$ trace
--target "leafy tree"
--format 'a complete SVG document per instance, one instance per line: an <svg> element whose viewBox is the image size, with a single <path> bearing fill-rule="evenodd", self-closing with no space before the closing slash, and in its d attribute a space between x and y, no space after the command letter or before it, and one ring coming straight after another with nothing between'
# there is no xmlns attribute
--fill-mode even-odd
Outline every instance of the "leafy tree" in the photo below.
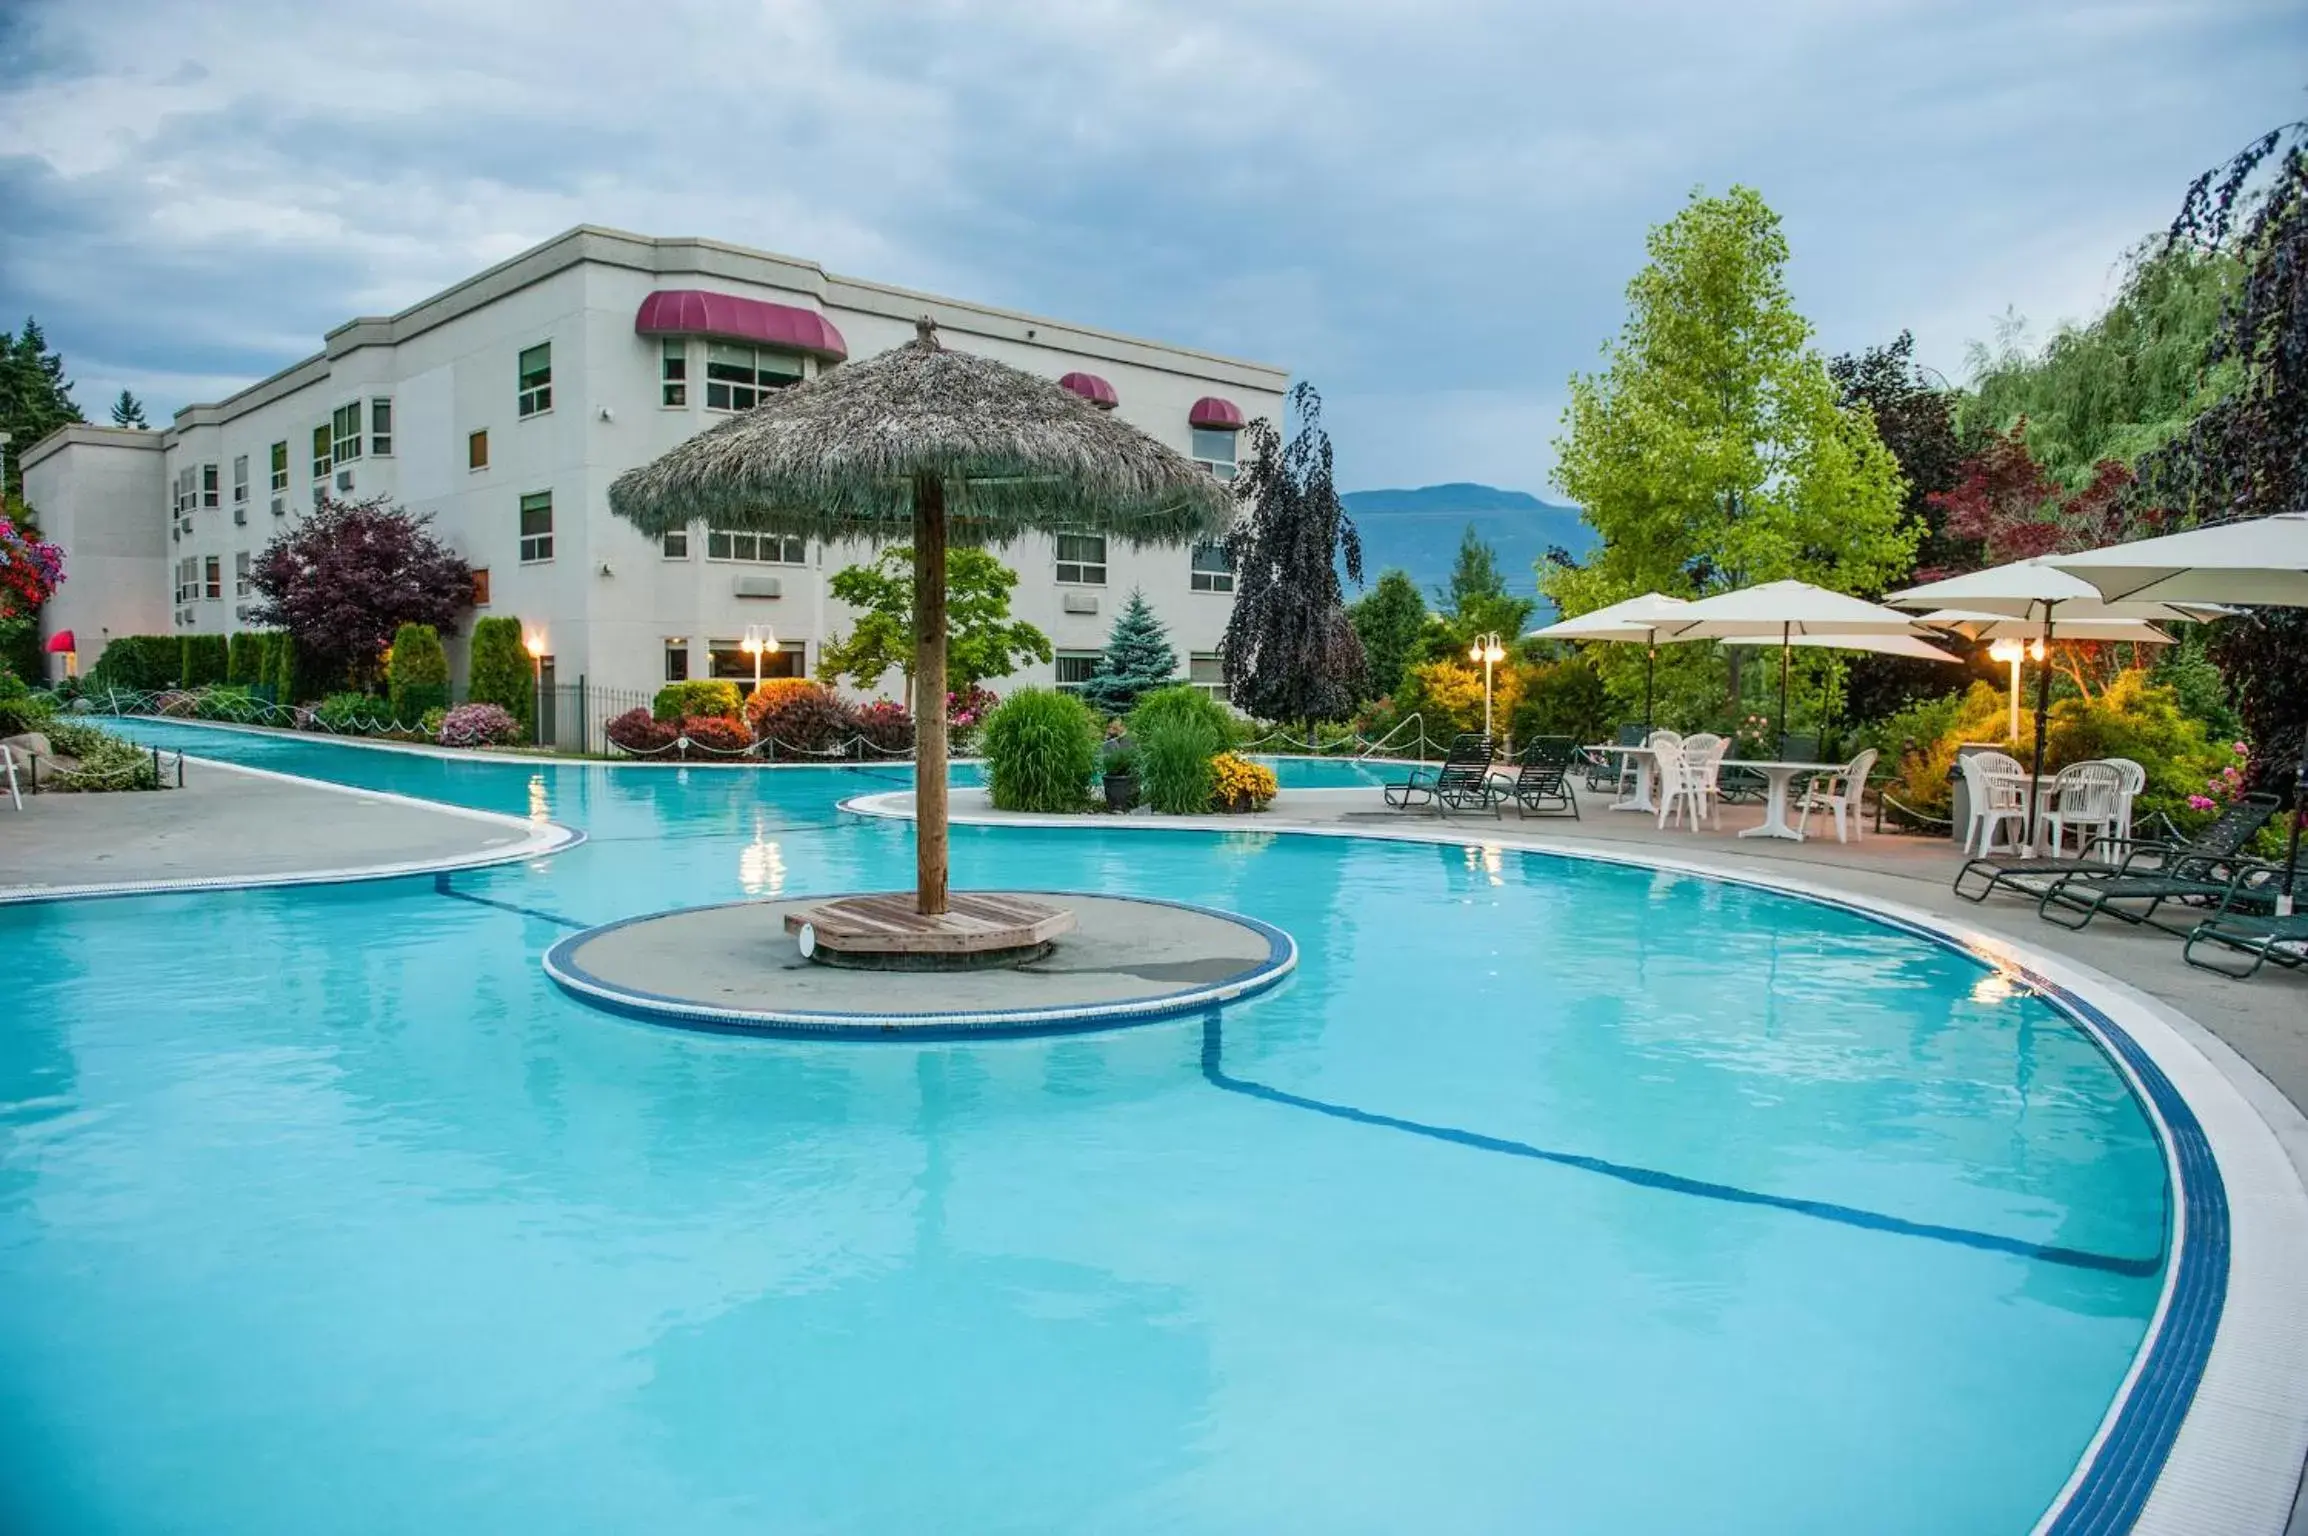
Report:
<svg viewBox="0 0 2308 1536"><path fill-rule="evenodd" d="M951 690L964 693L983 680L1006 676L1027 660L1050 661L1054 651L1047 637L1032 624L1010 618L1010 595L1018 576L985 549L954 545L947 550L948 679ZM893 667L911 681L914 658L912 556L910 545L886 546L871 563L845 567L829 583L832 596L861 612L849 634L832 636L823 644L817 677L833 684L848 676L860 690L871 690Z"/></svg>
<svg viewBox="0 0 2308 1536"><path fill-rule="evenodd" d="M535 705L535 666L525 650L520 619L510 616L494 616L475 620L471 643L467 695L469 703L494 703L508 710L524 727L532 727Z"/></svg>
<svg viewBox="0 0 2308 1536"><path fill-rule="evenodd" d="M1079 690L1084 701L1107 714L1126 714L1141 694L1174 680L1178 660L1161 620L1137 589L1132 590L1110 633L1108 643L1093 675Z"/></svg>
<svg viewBox="0 0 2308 1536"><path fill-rule="evenodd" d="M1349 608L1348 614L1364 650L1368 688L1373 697L1390 698L1400 689L1407 668L1422 655L1422 640L1428 625L1428 610L1415 582L1401 569L1391 569L1382 574L1372 589Z"/></svg>
<svg viewBox="0 0 2308 1536"><path fill-rule="evenodd" d="M1844 410L1867 409L1880 439L1895 458L1906 486L1905 513L1925 530L1918 552L1918 577L1925 580L1962 568L1963 549L1943 536L1944 515L1929 498L1955 486L1958 467L1966 456L1954 419L1959 392L1913 361L1913 333L1903 330L1891 343L1832 358L1826 366Z"/></svg>
<svg viewBox="0 0 2308 1536"><path fill-rule="evenodd" d="M1226 540L1237 574L1237 598L1226 629L1222 666L1232 702L1257 718L1281 721L1337 720L1351 713L1364 683L1366 666L1362 644L1346 613L1337 569L1342 556L1349 578L1362 584L1361 541L1336 492L1331 441L1320 425L1321 397L1304 381L1289 396L1300 427L1286 447L1272 423L1261 418L1249 426L1249 463L1233 484L1247 511Z"/></svg>
<svg viewBox="0 0 2308 1536"><path fill-rule="evenodd" d="M61 354L49 351L45 337L36 320L28 316L20 333L0 330L0 429L11 433L4 490L9 497L22 496L21 456L25 450L59 426L85 419L71 396L71 382L65 378Z"/></svg>
<svg viewBox="0 0 2308 1536"><path fill-rule="evenodd" d="M253 563L252 580L260 598L252 617L290 632L303 662L370 688L380 679L385 654L397 628L404 623L429 624L448 634L473 597L471 573L466 563L428 530L429 516L414 515L378 497L350 503L326 497L318 508L272 540Z"/></svg>
<svg viewBox="0 0 2308 1536"><path fill-rule="evenodd" d="M1498 567L1495 550L1480 537L1474 525L1470 522L1465 528L1447 587L1441 595L1450 613L1457 614L1477 599L1502 597L1506 594L1505 580Z"/></svg>
<svg viewBox="0 0 2308 1536"><path fill-rule="evenodd" d="M387 658L389 700L395 721L410 725L420 720L428 710L447 707L449 700L449 667L436 626L411 622L397 626Z"/></svg>
<svg viewBox="0 0 2308 1536"><path fill-rule="evenodd" d="M111 420L116 427L145 429L149 427L140 401L124 387L111 407Z"/></svg>
<svg viewBox="0 0 2308 1536"><path fill-rule="evenodd" d="M1694 596L1790 577L1849 592L1873 592L1910 569L1919 531L1902 513L1907 492L1897 465L1866 412L1845 408L1785 287L1786 246L1777 216L1751 188L1735 187L1719 198L1700 195L1648 238L1649 262L1628 285L1629 315L1601 374L1575 378L1558 447L1557 483L1580 505L1602 542L1583 567L1546 563L1541 588L1569 615L1652 590ZM1601 663L1621 693L1642 668L1637 647L1613 647ZM1697 657L1661 656L1662 673L1697 667ZM1734 659L1730 686L1737 699L1740 669Z"/></svg>

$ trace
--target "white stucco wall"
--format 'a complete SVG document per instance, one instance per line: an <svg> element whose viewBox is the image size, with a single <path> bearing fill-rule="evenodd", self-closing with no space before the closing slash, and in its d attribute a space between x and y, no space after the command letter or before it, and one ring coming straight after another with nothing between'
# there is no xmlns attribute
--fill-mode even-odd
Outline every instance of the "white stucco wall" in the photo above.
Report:
<svg viewBox="0 0 2308 1536"><path fill-rule="evenodd" d="M43 537L65 548L65 580L42 610L42 642L67 629L75 635L79 671L93 667L112 635L169 633L166 525L157 513L162 493L160 433L76 425L52 434L24 457L25 498L37 516ZM63 657L48 657L51 681L62 676Z"/></svg>

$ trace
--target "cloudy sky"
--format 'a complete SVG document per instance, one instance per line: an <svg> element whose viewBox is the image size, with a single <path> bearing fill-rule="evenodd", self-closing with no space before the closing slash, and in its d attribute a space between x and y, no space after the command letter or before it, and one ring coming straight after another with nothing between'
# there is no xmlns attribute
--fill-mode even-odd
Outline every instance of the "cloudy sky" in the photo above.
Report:
<svg viewBox="0 0 2308 1536"><path fill-rule="evenodd" d="M542 0L411 0L350 10L298 0L0 0L0 315L37 314L67 356L83 409L96 418L125 384L158 421L317 350L322 332L357 314L388 313L580 221L732 241L816 259L829 269L1280 363L1323 388L1348 487L1473 479L1544 492L1565 384L1616 328L1645 232L1699 187L1753 184L1786 216L1797 297L1831 352L1915 330L1924 359L1960 378L1966 347L2016 312L2037 335L2102 303L2124 248L2168 220L2189 177L2276 123L2308 115L2308 8L2297 1L1769 0L1573 5L1564 0L1184 4L1137 1L656 0L645 7Z"/></svg>

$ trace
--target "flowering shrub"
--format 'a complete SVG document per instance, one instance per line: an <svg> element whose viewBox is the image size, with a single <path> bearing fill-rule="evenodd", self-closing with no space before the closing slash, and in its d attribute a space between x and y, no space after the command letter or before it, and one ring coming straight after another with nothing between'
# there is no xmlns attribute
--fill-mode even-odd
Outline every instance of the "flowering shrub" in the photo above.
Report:
<svg viewBox="0 0 2308 1536"><path fill-rule="evenodd" d="M611 744L624 751L641 755L658 755L673 745L677 735L676 726L655 719L650 709L637 707L615 717L606 724L606 736Z"/></svg>
<svg viewBox="0 0 2308 1536"><path fill-rule="evenodd" d="M1215 755L1210 762L1214 777L1212 804L1215 809L1226 812L1253 812L1265 809L1277 792L1278 784L1275 774L1265 766L1228 752Z"/></svg>
<svg viewBox="0 0 2308 1536"><path fill-rule="evenodd" d="M877 700L856 709L853 714L854 730L875 749L883 753L898 754L910 752L914 744L915 721L903 704L887 699Z"/></svg>
<svg viewBox="0 0 2308 1536"><path fill-rule="evenodd" d="M947 693L948 724L950 728L961 730L973 729L984 723L986 717L1001 701L991 690L973 682L965 691Z"/></svg>
<svg viewBox="0 0 2308 1536"><path fill-rule="evenodd" d="M842 746L855 731L855 719L849 707L832 692L819 684L797 679L785 679L766 683L747 700L746 716L755 738L783 751L806 753L829 753Z"/></svg>
<svg viewBox="0 0 2308 1536"><path fill-rule="evenodd" d="M2233 761L2221 767L2218 772L2206 780L2204 793L2189 794L2186 803L2190 809L2201 812L2220 812L2241 797L2249 777L2250 760L2249 743L2238 740L2232 744Z"/></svg>
<svg viewBox="0 0 2308 1536"><path fill-rule="evenodd" d="M514 744L520 740L523 732L519 721L502 706L489 703L469 703L450 710L443 719L436 738L442 746L473 747Z"/></svg>
<svg viewBox="0 0 2308 1536"><path fill-rule="evenodd" d="M5 517L0 517L0 617L24 617L36 612L63 580L63 551Z"/></svg>
<svg viewBox="0 0 2308 1536"><path fill-rule="evenodd" d="M694 748L700 749L699 756L726 756L740 754L750 749L753 744L747 732L732 719L715 715L695 715L682 720L678 728L681 737Z"/></svg>

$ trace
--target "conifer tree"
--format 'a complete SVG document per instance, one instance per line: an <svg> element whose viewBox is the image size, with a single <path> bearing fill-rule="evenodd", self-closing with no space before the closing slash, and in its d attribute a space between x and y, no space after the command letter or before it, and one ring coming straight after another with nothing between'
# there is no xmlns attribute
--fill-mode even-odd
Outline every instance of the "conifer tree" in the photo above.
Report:
<svg viewBox="0 0 2308 1536"><path fill-rule="evenodd" d="M1178 661L1162 621L1139 590L1134 588L1115 622L1093 677L1082 686L1081 696L1094 707L1113 715L1127 712L1141 694L1173 680Z"/></svg>
<svg viewBox="0 0 2308 1536"><path fill-rule="evenodd" d="M37 320L27 317L20 333L0 330L0 429L11 433L12 440L6 452L6 495L21 496L21 464L24 451L59 426L84 419L72 396L61 355L50 351Z"/></svg>
<svg viewBox="0 0 2308 1536"><path fill-rule="evenodd" d="M111 408L111 420L116 427L145 429L149 427L141 402L127 389L123 388Z"/></svg>

